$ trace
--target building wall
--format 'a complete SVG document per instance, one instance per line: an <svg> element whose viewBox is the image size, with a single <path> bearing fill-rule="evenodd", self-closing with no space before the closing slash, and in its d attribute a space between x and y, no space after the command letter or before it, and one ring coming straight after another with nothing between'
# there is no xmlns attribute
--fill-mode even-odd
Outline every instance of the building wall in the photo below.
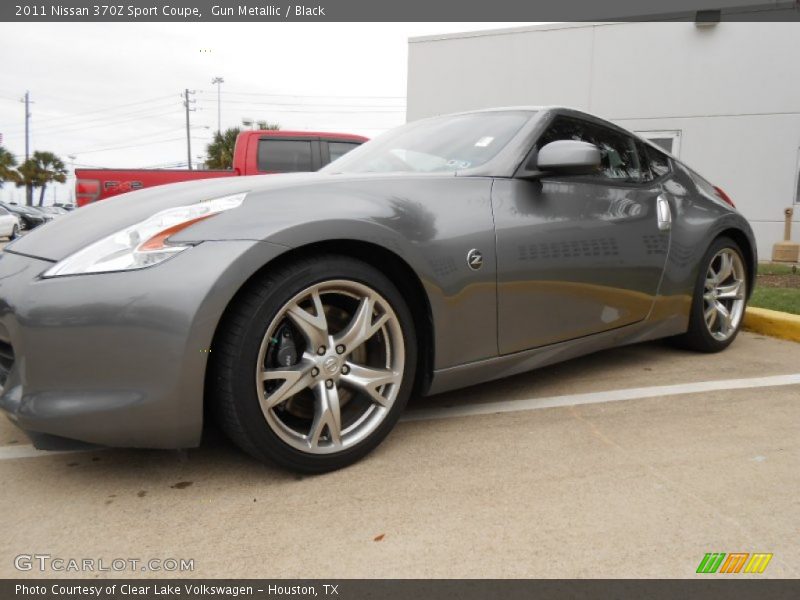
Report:
<svg viewBox="0 0 800 600"><path fill-rule="evenodd" d="M679 130L681 134L679 157L717 185L724 189L754 226L761 258L769 259L772 246L783 234L783 209L794 205L796 210L793 239L800 240L800 206L797 201L800 154L800 23L722 23L703 29L688 22L651 23L566 24L411 39L409 44L408 119L493 106L564 104L596 114L634 131Z"/></svg>

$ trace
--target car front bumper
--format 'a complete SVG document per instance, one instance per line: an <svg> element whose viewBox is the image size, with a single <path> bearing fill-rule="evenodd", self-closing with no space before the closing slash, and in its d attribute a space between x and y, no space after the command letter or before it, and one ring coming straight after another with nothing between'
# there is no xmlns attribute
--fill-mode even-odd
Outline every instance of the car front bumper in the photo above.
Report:
<svg viewBox="0 0 800 600"><path fill-rule="evenodd" d="M159 265L135 271L42 279L41 274L54 263L5 251L0 258L0 408L36 442L44 434L95 444L125 447L180 448L196 446L201 439L205 374L216 326L231 298L253 272L286 249L278 245L251 241L204 242Z"/></svg>

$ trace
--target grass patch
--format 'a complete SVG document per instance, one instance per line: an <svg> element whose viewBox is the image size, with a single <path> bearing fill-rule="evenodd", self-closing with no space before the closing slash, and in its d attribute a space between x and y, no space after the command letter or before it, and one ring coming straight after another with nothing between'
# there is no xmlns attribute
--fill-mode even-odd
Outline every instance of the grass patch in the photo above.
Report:
<svg viewBox="0 0 800 600"><path fill-rule="evenodd" d="M800 289L794 288L784 288L756 287L748 304L751 306L791 313L800 315Z"/></svg>
<svg viewBox="0 0 800 600"><path fill-rule="evenodd" d="M776 263L760 263L758 269L758 274L756 282L756 287L749 303L752 306L796 314L800 314L800 269L793 269L793 265Z"/></svg>
<svg viewBox="0 0 800 600"><path fill-rule="evenodd" d="M760 263L758 266L758 275L786 275L793 274L792 270L793 266L790 264L766 263ZM799 268L796 272L800 272Z"/></svg>

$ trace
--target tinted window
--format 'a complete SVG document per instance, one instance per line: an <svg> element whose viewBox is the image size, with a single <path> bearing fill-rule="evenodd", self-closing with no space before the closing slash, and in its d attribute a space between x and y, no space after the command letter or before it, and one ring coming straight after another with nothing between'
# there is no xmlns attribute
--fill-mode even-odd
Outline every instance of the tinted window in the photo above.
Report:
<svg viewBox="0 0 800 600"><path fill-rule="evenodd" d="M654 179L667 174L670 170L669 158L657 150L649 146L645 146L647 161L650 170Z"/></svg>
<svg viewBox="0 0 800 600"><path fill-rule="evenodd" d="M355 143L345 142L328 142L329 156L331 162L339 158L348 152L356 148L359 144Z"/></svg>
<svg viewBox="0 0 800 600"><path fill-rule="evenodd" d="M634 139L630 137L611 129L576 119L558 117L540 138L537 145L537 149L553 141L564 140L574 140L583 141L593 144L601 151L602 165L598 175L606 179L620 181L636 182L642 180L639 160Z"/></svg>
<svg viewBox="0 0 800 600"><path fill-rule="evenodd" d="M312 142L300 140L267 139L259 141L257 161L257 167L259 171L284 173L285 172L297 172L312 171Z"/></svg>
<svg viewBox="0 0 800 600"><path fill-rule="evenodd" d="M641 181L651 181L657 179L670 172L670 165L668 157L649 145L637 140L636 145L641 166Z"/></svg>

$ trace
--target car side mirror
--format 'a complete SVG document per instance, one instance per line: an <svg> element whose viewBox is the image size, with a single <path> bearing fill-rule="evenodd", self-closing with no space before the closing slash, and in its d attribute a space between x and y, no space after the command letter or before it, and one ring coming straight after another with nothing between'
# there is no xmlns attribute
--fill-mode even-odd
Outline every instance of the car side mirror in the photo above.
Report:
<svg viewBox="0 0 800 600"><path fill-rule="evenodd" d="M577 175L594 173L600 169L602 164L602 159L600 151L596 146L590 143L576 140L558 140L549 143L542 147L537 153L535 166L530 164L518 175L523 178L537 179L550 174Z"/></svg>
<svg viewBox="0 0 800 600"><path fill-rule="evenodd" d="M583 174L595 172L601 167L601 154L598 148L591 143L574 140L558 140L547 144L539 150L537 158L537 167L540 171L549 172L575 174Z"/></svg>

